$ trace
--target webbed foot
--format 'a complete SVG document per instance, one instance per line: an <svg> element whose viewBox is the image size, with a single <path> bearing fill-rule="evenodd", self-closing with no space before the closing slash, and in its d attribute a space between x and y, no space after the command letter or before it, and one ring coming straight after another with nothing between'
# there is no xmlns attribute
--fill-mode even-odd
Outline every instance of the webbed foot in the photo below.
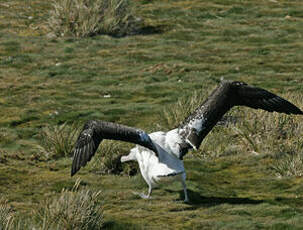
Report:
<svg viewBox="0 0 303 230"><path fill-rule="evenodd" d="M132 192L134 195L139 196L143 199L149 199L152 197L150 195L146 195L143 193L136 192Z"/></svg>
<svg viewBox="0 0 303 230"><path fill-rule="evenodd" d="M187 198L185 198L183 202L185 203L189 203L189 199Z"/></svg>

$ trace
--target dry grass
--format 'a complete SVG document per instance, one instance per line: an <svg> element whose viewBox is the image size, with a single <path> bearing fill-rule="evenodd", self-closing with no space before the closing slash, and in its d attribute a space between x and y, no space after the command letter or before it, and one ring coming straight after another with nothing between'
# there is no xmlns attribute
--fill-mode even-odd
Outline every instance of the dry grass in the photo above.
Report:
<svg viewBox="0 0 303 230"><path fill-rule="evenodd" d="M14 212L13 212L11 207L8 205L8 201L2 198L0 200L0 230L8 230L12 229L14 217Z"/></svg>
<svg viewBox="0 0 303 230"><path fill-rule="evenodd" d="M42 202L32 211L31 215L25 218L14 213L11 207L9 206L7 201L3 199L0 200L0 230L9 230L16 229L14 230L31 229L47 230L64 229L68 230L77 229L101 229L104 223L103 216L103 210L99 200L101 192L94 192L90 190L79 189L80 180L77 180L72 190L70 191L63 189L58 197L49 198Z"/></svg>
<svg viewBox="0 0 303 230"><path fill-rule="evenodd" d="M40 142L41 142L40 146L39 146L42 151L45 152L47 157L56 159L62 157L71 157L71 153L74 146L74 144L79 133L78 126L77 124L67 125L65 122L64 124L57 126L48 126L43 129L42 130L40 134L41 138Z"/></svg>
<svg viewBox="0 0 303 230"><path fill-rule="evenodd" d="M77 229L101 229L103 224L103 215L102 208L98 200L101 191L95 192L88 190L79 190L80 181L78 180L75 185L71 192L63 189L59 197L60 198L48 199L46 202L45 206L39 210L34 212L36 221L39 226L44 230L49 229L64 229L68 230Z"/></svg>
<svg viewBox="0 0 303 230"><path fill-rule="evenodd" d="M136 31L140 21L133 16L132 9L128 0L55 0L53 3L53 9L50 13L50 18L48 22L50 29L54 32L56 36L64 36L87 37L99 34L107 34L115 36L121 36L133 33Z"/></svg>
<svg viewBox="0 0 303 230"><path fill-rule="evenodd" d="M298 177L302 177L303 175L303 155L302 151L299 151L292 154L285 154L281 156L277 156L272 165L272 168L276 174L279 178L284 177L291 177L293 176Z"/></svg>

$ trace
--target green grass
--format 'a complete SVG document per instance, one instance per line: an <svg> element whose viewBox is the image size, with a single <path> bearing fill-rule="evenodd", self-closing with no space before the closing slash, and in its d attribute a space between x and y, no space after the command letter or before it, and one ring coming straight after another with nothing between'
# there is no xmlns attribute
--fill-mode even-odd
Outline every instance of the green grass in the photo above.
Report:
<svg viewBox="0 0 303 230"><path fill-rule="evenodd" d="M178 0L133 1L136 16L141 17L146 24L147 34L117 38L105 35L82 39L70 38L49 38L47 23L51 3L47 1L2 0L0 4L0 92L0 192L19 215L26 217L44 198L58 196L63 188L71 189L76 179L70 177L71 158L47 159L39 149L41 130L45 127L84 121L90 119L99 119L117 122L149 130L157 130L161 122L159 115L181 97L186 97L197 91L209 92L221 79L241 80L260 87L264 87L291 100L302 97L303 89L303 42L301 36L303 32L303 6L300 0L255 1L249 0L192 1ZM254 144L250 144L249 138L231 127L219 127L214 130L202 146L200 151L186 157L185 166L188 170L189 205L175 201L184 198L180 184L164 186L154 192L152 200L140 200L130 192L140 190L146 191L147 187L139 174L133 177L95 174L92 169L93 162L77 174L83 181L83 187L102 191L105 226L109 229L121 229L122 225L130 229L300 229L303 221L302 176L278 178L273 169L276 154L302 151L299 132L276 141L263 133L262 119L274 121L267 127L273 136L279 134L279 129L273 128L285 117L258 115L247 109L235 110L230 114L241 117L247 116L248 124L238 124L244 134L250 133ZM286 121L287 126L299 131L295 126L301 123L302 118L297 117ZM261 121L253 129L255 117ZM302 99L294 100L302 108Z"/></svg>

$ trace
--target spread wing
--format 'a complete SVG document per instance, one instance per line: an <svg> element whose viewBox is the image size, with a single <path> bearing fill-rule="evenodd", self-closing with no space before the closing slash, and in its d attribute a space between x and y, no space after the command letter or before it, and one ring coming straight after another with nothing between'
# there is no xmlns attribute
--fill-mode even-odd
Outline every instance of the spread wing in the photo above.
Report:
<svg viewBox="0 0 303 230"><path fill-rule="evenodd" d="M301 110L293 104L286 100L281 97L274 94L261 88L254 87L241 82L234 82L234 89L236 97L235 105L242 105L250 107L256 109L262 109L271 112L276 112L290 114L303 114Z"/></svg>
<svg viewBox="0 0 303 230"><path fill-rule="evenodd" d="M73 176L80 168L85 166L89 162L96 152L99 145L103 139L119 140L129 142L143 146L155 152L158 157L157 149L154 145L148 134L143 131L142 130L114 123L95 120L90 121L86 122L75 144L73 152L73 159L71 171L71 176Z"/></svg>
<svg viewBox="0 0 303 230"><path fill-rule="evenodd" d="M289 114L303 114L301 110L293 104L283 98L276 95L261 88L254 87L242 82L223 81L202 104L188 117L182 122L178 128L178 132L184 141L184 156L189 148L198 149L201 143L205 137L227 111L234 106L245 106L257 109L262 109L271 112L277 112Z"/></svg>

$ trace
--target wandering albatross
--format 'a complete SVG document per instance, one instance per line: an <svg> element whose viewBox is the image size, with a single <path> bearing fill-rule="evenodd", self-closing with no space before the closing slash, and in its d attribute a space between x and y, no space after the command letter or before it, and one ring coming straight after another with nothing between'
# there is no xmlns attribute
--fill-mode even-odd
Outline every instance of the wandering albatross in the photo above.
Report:
<svg viewBox="0 0 303 230"><path fill-rule="evenodd" d="M276 112L290 114L303 114L301 110L293 104L286 100L276 95L261 88L251 86L243 82L233 81L222 81L219 85L201 105L176 128L166 132L161 131L155 132L149 134L139 129L104 121L96 120L91 120L86 122L75 144L73 152L73 159L71 171L71 177L82 167L86 165L94 155L100 143L104 139L108 139L124 141L133 143L138 145L131 149L129 155L121 157L121 162L134 161L138 162L141 173L149 188L147 195L139 194L142 198L150 198L153 189L159 183L167 181L180 181L183 187L185 199L184 201L188 203L188 196L185 182L186 176L183 161L184 155L191 149L198 149L205 137L228 110L235 106L245 106L256 109L262 109L271 112Z"/></svg>

